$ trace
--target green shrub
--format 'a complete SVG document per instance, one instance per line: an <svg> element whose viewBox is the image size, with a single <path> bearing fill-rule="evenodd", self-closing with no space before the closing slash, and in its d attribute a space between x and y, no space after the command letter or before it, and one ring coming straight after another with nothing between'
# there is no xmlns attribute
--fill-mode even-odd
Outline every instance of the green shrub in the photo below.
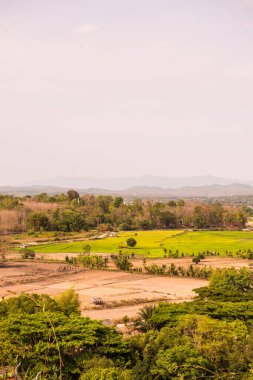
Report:
<svg viewBox="0 0 253 380"><path fill-rule="evenodd" d="M33 250L26 248L24 248L20 250L21 255L22 259L34 259L35 257L35 252Z"/></svg>
<svg viewBox="0 0 253 380"><path fill-rule="evenodd" d="M128 238L126 242L128 247L135 247L137 245L137 241L133 238Z"/></svg>

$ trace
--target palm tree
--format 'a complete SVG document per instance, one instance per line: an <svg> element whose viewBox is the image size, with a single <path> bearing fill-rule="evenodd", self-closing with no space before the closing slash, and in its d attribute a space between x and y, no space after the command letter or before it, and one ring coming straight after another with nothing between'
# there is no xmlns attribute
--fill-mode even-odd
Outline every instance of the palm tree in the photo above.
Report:
<svg viewBox="0 0 253 380"><path fill-rule="evenodd" d="M138 313L139 318L135 321L137 327L138 326L141 330L146 332L154 327L150 321L151 317L152 317L154 312L156 308L156 305L154 304L150 304L152 305L147 305L142 308Z"/></svg>

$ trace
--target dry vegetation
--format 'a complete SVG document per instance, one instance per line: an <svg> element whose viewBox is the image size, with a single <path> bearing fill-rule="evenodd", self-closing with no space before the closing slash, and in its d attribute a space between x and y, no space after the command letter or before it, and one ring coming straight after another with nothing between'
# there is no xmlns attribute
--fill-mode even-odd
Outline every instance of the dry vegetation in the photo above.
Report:
<svg viewBox="0 0 253 380"><path fill-rule="evenodd" d="M25 210L0 210L0 233L17 232L22 232L26 231L27 227L26 214Z"/></svg>
<svg viewBox="0 0 253 380"><path fill-rule="evenodd" d="M32 200L34 199L29 199L22 202L25 208L30 210L34 212L42 212L40 213L48 212L52 212L59 208L59 204L55 203L44 202L36 201Z"/></svg>

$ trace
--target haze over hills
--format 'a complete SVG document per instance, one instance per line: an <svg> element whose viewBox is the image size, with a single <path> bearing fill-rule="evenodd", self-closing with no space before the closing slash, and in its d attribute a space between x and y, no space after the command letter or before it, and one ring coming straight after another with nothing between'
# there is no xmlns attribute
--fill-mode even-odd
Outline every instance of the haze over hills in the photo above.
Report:
<svg viewBox="0 0 253 380"><path fill-rule="evenodd" d="M212 175L187 177L174 177L156 176L146 175L148 176L130 177L111 177L107 178L85 177L58 177L49 179L32 181L20 184L19 186L39 186L56 187L67 188L88 189L92 188L107 189L118 191L138 186L139 187L157 187L165 189L167 188L178 189L182 187L195 187L217 185L225 186L226 185L238 184L253 185L253 181L242 180L211 176Z"/></svg>
<svg viewBox="0 0 253 380"><path fill-rule="evenodd" d="M184 198L193 197L217 197L237 195L253 195L253 186L235 183L230 185L218 185L196 186L186 186L176 189L169 188L147 187L133 187L126 190L121 193L135 197L180 197Z"/></svg>
<svg viewBox="0 0 253 380"><path fill-rule="evenodd" d="M166 188L146 186L135 186L125 189L117 190L98 188L91 188L81 189L73 186L67 187L45 186L28 186L12 187L10 186L0 187L0 193L16 195L33 195L44 192L49 194L66 193L70 188L74 188L79 191L80 194L111 195L120 195L124 197L139 197L162 198L176 198L180 197L184 198L199 197L218 197L242 195L253 195L253 186L250 185L236 184L222 185L190 186L186 186L178 188Z"/></svg>

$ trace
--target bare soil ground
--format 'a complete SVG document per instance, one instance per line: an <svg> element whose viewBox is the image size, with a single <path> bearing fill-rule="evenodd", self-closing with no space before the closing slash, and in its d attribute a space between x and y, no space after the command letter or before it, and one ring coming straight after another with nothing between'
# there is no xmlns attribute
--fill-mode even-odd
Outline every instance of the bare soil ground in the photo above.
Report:
<svg viewBox="0 0 253 380"><path fill-rule="evenodd" d="M251 263L253 266L253 260L226 257L212 256L208 256L197 265L199 266L209 266L213 268L225 268L234 267L238 269L242 267L248 267ZM192 263L192 257L187 257L183 258L174 259L172 258L148 259L146 265L150 266L153 262L158 265L162 265L164 264L168 266L173 263L177 266L189 267ZM133 261L134 267L141 267L143 263L143 259L135 259Z"/></svg>
<svg viewBox="0 0 253 380"><path fill-rule="evenodd" d="M30 293L47 294L53 296L59 294L72 287L76 290L80 297L81 303L82 314L99 319L118 319L126 315L134 316L141 307L148 302L157 302L163 300L169 301L180 300L190 300L194 295L192 289L206 285L207 281L195 279L173 278L128 273L113 271L85 270L76 269L71 272L63 272L58 270L63 266L58 264L50 263L6 263L4 267L0 268L0 297L9 297L23 292ZM101 297L106 304L104 308L94 306L91 300L93 297Z"/></svg>
<svg viewBox="0 0 253 380"><path fill-rule="evenodd" d="M253 260L244 259L227 257L217 256L208 256L197 265L202 266L210 266L214 268L227 268L232 267L239 268L245 266L253 265ZM154 263L158 265L162 265L164 264L168 266L173 263L177 266L187 267L192 264L192 257L185 257L183 258L159 258L147 259L146 265L151 265ZM38 261L42 259L46 261L59 261L63 262L66 256L71 257L76 257L80 254L76 253L70 253L68 254L60 252L62 253L53 253L35 254ZM134 259L131 259L134 268L143 267L143 258L139 257L135 257ZM9 259L20 259L20 253L16 252L7 254ZM110 257L110 254L106 253L100 253L99 255L106 257Z"/></svg>
<svg viewBox="0 0 253 380"><path fill-rule="evenodd" d="M23 292L30 293L47 294L53 296L57 295L72 287L74 288L79 295L81 303L82 314L98 319L105 319L116 320L121 318L126 315L133 318L144 304L162 301L173 302L180 302L190 300L194 297L193 289L207 285L208 281L198 279L171 277L154 276L146 274L138 274L112 271L92 270L76 268L59 263L44 263L36 262L6 262L4 266L0 268L0 297L9 297ZM240 267L249 265L250 261L241 259L208 257L199 265L209 265L213 267ZM149 260L147 264L150 265L154 262L168 265L172 263L183 266L188 266L192 263L190 258L185 258L181 259L159 259ZM105 304L102 308L94 305L91 301L92 297L101 297ZM141 267L143 263L141 259L134 259L134 267Z"/></svg>

